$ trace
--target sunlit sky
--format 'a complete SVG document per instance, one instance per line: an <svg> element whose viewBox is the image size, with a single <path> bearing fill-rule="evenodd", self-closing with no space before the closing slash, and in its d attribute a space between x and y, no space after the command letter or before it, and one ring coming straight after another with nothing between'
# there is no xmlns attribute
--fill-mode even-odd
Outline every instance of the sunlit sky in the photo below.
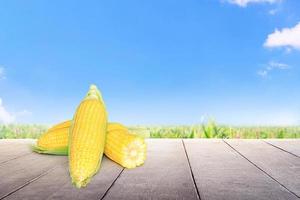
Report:
<svg viewBox="0 0 300 200"><path fill-rule="evenodd" d="M0 123L21 123L52 124L72 118L76 108L92 83L96 84L102 92L109 115L109 120L121 122L128 125L187 124L199 123L210 115L219 123L237 125L287 125L300 124L300 0L194 0L176 1L172 0L84 1L9 1L0 1Z"/></svg>

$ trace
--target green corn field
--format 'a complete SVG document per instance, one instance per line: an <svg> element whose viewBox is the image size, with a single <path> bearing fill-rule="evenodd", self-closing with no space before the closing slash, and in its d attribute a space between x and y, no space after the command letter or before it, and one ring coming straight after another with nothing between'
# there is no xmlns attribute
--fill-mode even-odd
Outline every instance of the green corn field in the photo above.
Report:
<svg viewBox="0 0 300 200"><path fill-rule="evenodd" d="M208 120L208 122L201 124L192 125L170 126L130 126L129 128L131 132L147 138L219 138L252 139L279 138L300 138L300 126L233 126L219 125L213 120ZM0 139L7 139L30 138L37 138L51 126L41 125L26 125L12 124L10 125L0 125Z"/></svg>

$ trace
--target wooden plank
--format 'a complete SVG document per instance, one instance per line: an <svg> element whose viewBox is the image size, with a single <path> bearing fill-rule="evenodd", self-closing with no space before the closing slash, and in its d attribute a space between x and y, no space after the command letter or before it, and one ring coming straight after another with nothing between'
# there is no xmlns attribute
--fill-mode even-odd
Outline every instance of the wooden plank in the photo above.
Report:
<svg viewBox="0 0 300 200"><path fill-rule="evenodd" d="M223 199L238 200L242 199L253 200L260 200L299 199L296 197L280 185L242 157L221 140L216 140L212 139L208 140L202 139L195 139L191 140L184 140L186 148L198 188L199 188L200 194L202 200L219 200Z"/></svg>
<svg viewBox="0 0 300 200"><path fill-rule="evenodd" d="M23 152L24 150L28 152L31 150L31 145L35 143L35 140L29 139L13 139L15 140L8 139L10 140L4 139L0 139L0 156L4 156L2 155L9 152L12 150L16 151L17 150L20 148L21 148Z"/></svg>
<svg viewBox="0 0 300 200"><path fill-rule="evenodd" d="M37 140L35 139L0 139L0 147L1 145L10 144L23 143L26 144L24 143L28 144L29 143L33 143Z"/></svg>
<svg viewBox="0 0 300 200"><path fill-rule="evenodd" d="M18 199L22 200L26 199L30 200L53 199L65 199L63 200L72 199L101 199L101 198L112 183L119 174L123 168L111 161L105 157L102 162L101 168L97 175L96 174L86 188L78 189L71 184L71 180L69 174L68 167L68 163L59 163L57 167L52 171L46 175L33 182L27 186L14 193L5 199L18 200Z"/></svg>
<svg viewBox="0 0 300 200"><path fill-rule="evenodd" d="M300 158L300 139L269 139L264 141L270 144L275 146L276 147L288 152Z"/></svg>
<svg viewBox="0 0 300 200"><path fill-rule="evenodd" d="M34 140L27 140L29 139L22 140L24 139L18 140L11 140L1 139L0 142L0 165L10 160L15 159L28 154L31 153L31 148L30 146L36 141Z"/></svg>
<svg viewBox="0 0 300 200"><path fill-rule="evenodd" d="M243 155L250 161L256 165L257 167L261 169L270 176L272 177L289 190L299 197L300 197L300 159L292 155L272 146L267 144L260 140L226 140L231 146Z"/></svg>
<svg viewBox="0 0 300 200"><path fill-rule="evenodd" d="M107 200L116 199L132 200L139 199L188 199L190 200L197 199L197 194L194 186L184 148L181 140L163 139L147 139L148 149L148 153L146 162L143 166L129 170L126 169L117 180L113 186L108 192L104 199L109 199Z"/></svg>
<svg viewBox="0 0 300 200"><path fill-rule="evenodd" d="M47 172L55 166L57 166L59 163L66 162L66 158L61 156L41 155L34 153L23 156L17 159L12 160L0 165L0 199L12 192L27 184L32 180L38 177Z"/></svg>

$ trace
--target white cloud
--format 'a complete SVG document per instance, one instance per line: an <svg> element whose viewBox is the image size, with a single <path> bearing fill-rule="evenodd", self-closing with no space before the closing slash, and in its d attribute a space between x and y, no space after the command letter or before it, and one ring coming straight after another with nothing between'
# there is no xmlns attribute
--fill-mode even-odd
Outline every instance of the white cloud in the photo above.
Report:
<svg viewBox="0 0 300 200"><path fill-rule="evenodd" d="M8 112L4 107L2 103L2 99L0 97L0 123L6 124L13 123L15 120L15 116L11 113Z"/></svg>
<svg viewBox="0 0 300 200"><path fill-rule="evenodd" d="M260 76L264 78L268 77L271 72L276 69L279 70L286 70L291 68L288 64L272 61L271 61L264 67L265 68L260 70L256 73Z"/></svg>
<svg viewBox="0 0 300 200"><path fill-rule="evenodd" d="M257 72L259 76L264 77L268 76L268 72L270 71L267 70L260 70Z"/></svg>
<svg viewBox="0 0 300 200"><path fill-rule="evenodd" d="M271 61L270 63L269 61L268 68L271 70L276 68L279 69L289 69L290 67L288 64L282 63Z"/></svg>
<svg viewBox="0 0 300 200"><path fill-rule="evenodd" d="M0 65L0 80L3 79L7 78L5 76L5 72L4 67L1 67Z"/></svg>
<svg viewBox="0 0 300 200"><path fill-rule="evenodd" d="M278 3L282 1L280 0L228 0L226 1L232 4L235 4L242 7L248 7L246 6L250 3L271 3L269 4Z"/></svg>
<svg viewBox="0 0 300 200"><path fill-rule="evenodd" d="M13 123L17 121L17 119L30 115L33 113L25 109L19 112L14 113L8 112L4 106L1 97L0 99L0 124L8 124Z"/></svg>
<svg viewBox="0 0 300 200"><path fill-rule="evenodd" d="M269 34L264 44L264 46L269 48L280 47L286 47L288 50L289 48L288 52L292 48L300 50L300 21L297 25L291 28L284 28L281 30L276 29L273 33Z"/></svg>

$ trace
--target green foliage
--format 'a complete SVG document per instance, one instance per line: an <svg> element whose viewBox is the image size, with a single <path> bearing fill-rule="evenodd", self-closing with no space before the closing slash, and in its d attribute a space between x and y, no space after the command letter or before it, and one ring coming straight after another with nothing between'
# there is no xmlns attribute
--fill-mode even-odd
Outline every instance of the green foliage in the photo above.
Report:
<svg viewBox="0 0 300 200"><path fill-rule="evenodd" d="M256 126L242 126L244 127L236 126L231 126L217 125L213 119L209 119L207 123L204 123L200 125L186 126L149 126L144 127L144 130L149 130L151 138L229 138L252 139L279 138L300 138L300 126L279 127L273 126L258 127Z"/></svg>
<svg viewBox="0 0 300 200"><path fill-rule="evenodd" d="M30 138L37 138L48 129L48 127L43 125L28 125L14 124L10 124L8 125L0 125L0 139L11 139Z"/></svg>
<svg viewBox="0 0 300 200"><path fill-rule="evenodd" d="M218 125L213 119L209 119L207 123L200 124L187 126L135 126L129 127L130 131L144 137L157 138L230 138L253 139L276 138L300 138L300 126L278 127L248 127L230 126ZM49 128L48 126L40 125L29 125L13 124L11 125L0 125L0 139L11 138L37 138Z"/></svg>
<svg viewBox="0 0 300 200"><path fill-rule="evenodd" d="M227 138L230 136L228 136L230 132L231 131L224 127L218 126L217 125L215 121L216 120L210 119L209 120L207 124L208 125L202 124L202 128L204 135L205 138Z"/></svg>

